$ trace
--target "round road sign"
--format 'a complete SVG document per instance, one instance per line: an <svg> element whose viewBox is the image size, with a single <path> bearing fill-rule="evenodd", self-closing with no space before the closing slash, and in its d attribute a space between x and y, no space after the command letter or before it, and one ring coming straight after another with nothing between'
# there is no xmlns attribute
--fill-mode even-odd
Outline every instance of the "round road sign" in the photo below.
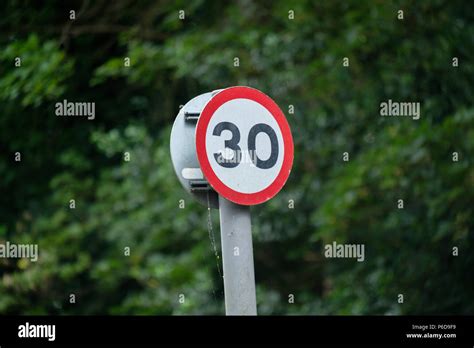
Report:
<svg viewBox="0 0 474 348"><path fill-rule="evenodd" d="M254 205L262 203L270 199L278 193L285 183L291 171L293 160L293 141L290 128L282 111L272 99L258 90L247 87L237 86L221 90L208 101L201 113L196 128L196 150L201 169L209 184L222 196L235 203L245 205Z"/></svg>

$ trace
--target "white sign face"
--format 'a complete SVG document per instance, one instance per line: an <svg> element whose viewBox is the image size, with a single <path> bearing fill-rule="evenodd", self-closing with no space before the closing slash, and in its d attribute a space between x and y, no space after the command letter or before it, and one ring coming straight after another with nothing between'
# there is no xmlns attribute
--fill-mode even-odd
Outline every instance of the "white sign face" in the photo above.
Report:
<svg viewBox="0 0 474 348"><path fill-rule="evenodd" d="M202 111L196 129L196 150L203 174L215 190L224 197L236 203L248 205L259 204L273 197L281 188L287 180L293 161L293 143L290 129L285 117L276 104L268 96L257 90L246 87L234 87L223 90L211 98Z"/></svg>

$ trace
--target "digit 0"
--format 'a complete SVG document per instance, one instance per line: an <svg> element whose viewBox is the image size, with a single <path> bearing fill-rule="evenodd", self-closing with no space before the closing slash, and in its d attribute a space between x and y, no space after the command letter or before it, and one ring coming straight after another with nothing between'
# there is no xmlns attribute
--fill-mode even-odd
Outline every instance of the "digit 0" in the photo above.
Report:
<svg viewBox="0 0 474 348"><path fill-rule="evenodd" d="M278 140L275 131L267 124L260 123L255 125L250 129L248 139L248 148L251 155L252 160L256 167L263 169L268 169L274 166L278 158L279 149ZM256 139L257 135L262 132L266 133L270 139L271 147L271 154L267 160L261 160L258 156L256 152Z"/></svg>

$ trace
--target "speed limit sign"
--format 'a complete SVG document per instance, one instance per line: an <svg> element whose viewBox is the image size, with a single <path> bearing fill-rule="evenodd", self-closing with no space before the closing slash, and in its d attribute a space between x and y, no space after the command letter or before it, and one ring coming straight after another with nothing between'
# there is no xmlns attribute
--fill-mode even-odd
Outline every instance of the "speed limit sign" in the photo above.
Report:
<svg viewBox="0 0 474 348"><path fill-rule="evenodd" d="M291 130L283 113L276 103L264 93L252 88L239 86L223 89L211 98L204 107L199 117L196 128L196 151L201 170L211 186L223 197L235 203L243 205L254 205L262 203L270 199L280 191L288 178L292 167L294 151Z"/></svg>

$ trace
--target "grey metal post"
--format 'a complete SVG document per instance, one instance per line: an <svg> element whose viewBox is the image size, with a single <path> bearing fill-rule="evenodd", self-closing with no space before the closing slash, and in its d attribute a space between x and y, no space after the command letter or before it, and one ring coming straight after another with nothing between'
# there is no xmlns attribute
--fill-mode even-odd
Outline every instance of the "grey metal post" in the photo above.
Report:
<svg viewBox="0 0 474 348"><path fill-rule="evenodd" d="M250 211L249 207L236 204L224 198L219 195L220 222L223 264L226 315L257 315L256 302L255 283Z"/></svg>

